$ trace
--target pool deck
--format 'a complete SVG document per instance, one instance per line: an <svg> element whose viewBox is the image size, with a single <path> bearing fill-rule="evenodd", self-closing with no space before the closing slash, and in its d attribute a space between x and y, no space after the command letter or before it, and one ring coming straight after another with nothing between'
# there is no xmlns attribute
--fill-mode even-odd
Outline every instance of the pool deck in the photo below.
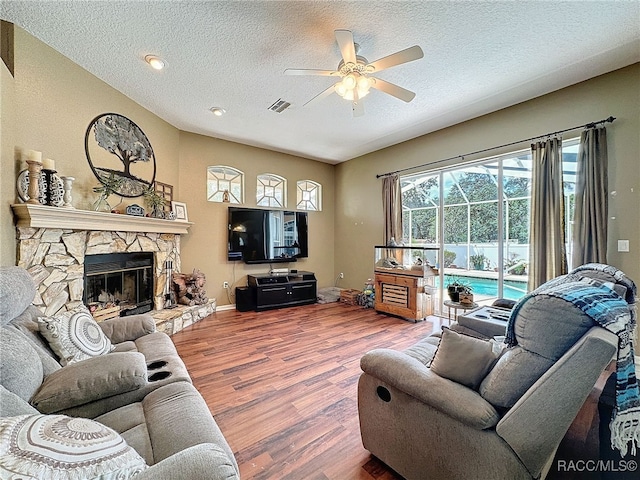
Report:
<svg viewBox="0 0 640 480"><path fill-rule="evenodd" d="M497 281L499 272L482 270L470 270L459 268L445 268L443 274L461 277L478 278L489 279ZM512 281L516 282L527 283L528 279L527 275L522 275L504 274L504 280Z"/></svg>

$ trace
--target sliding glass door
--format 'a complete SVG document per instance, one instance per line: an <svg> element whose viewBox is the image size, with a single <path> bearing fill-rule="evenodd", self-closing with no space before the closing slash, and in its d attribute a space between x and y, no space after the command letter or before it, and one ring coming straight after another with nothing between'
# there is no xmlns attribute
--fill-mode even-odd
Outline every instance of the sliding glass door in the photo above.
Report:
<svg viewBox="0 0 640 480"><path fill-rule="evenodd" d="M488 305L497 298L517 300L526 294L528 274L531 180L531 155L529 150L523 150L464 165L401 177L404 241L410 245L439 247L439 286L445 286L454 277L472 287L475 301ZM564 177L567 211L567 239L571 238L573 191L575 183L575 162L577 151L577 139L563 143ZM440 287L437 305L441 305L443 291Z"/></svg>

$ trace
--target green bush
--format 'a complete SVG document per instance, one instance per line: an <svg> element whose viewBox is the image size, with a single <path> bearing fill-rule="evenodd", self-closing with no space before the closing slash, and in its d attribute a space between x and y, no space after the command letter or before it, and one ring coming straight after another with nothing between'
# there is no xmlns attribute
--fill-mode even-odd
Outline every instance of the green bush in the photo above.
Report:
<svg viewBox="0 0 640 480"><path fill-rule="evenodd" d="M444 260L444 267L446 268L453 264L456 258L456 256L455 252L444 250L443 254Z"/></svg>

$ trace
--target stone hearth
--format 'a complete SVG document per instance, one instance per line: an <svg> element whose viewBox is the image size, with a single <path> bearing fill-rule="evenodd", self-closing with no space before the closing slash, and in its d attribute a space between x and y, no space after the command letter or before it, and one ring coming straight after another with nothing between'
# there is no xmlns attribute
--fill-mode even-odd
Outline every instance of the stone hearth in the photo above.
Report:
<svg viewBox="0 0 640 480"><path fill-rule="evenodd" d="M166 275L164 270L165 260L173 261L174 271L180 271L180 234L187 233L190 223L61 208L36 205L21 204L12 206L17 220L18 264L30 272L37 286L37 293L33 303L47 316L76 307L83 301L84 256L94 254L129 252L152 252L154 256L154 304L163 306ZM179 307L175 309L149 312L156 320L158 330L171 334L215 312L216 303L214 298L206 304L193 307Z"/></svg>

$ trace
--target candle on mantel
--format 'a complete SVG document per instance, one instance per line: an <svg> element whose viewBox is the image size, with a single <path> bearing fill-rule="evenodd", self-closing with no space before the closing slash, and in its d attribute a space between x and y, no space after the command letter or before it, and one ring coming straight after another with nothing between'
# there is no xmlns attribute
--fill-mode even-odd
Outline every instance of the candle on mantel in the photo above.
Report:
<svg viewBox="0 0 640 480"><path fill-rule="evenodd" d="M33 150L29 150L27 153L27 160L38 162L42 162L42 152Z"/></svg>
<svg viewBox="0 0 640 480"><path fill-rule="evenodd" d="M49 170L54 171L55 169L55 162L54 160L49 158L46 158L42 161L43 165L43 169L45 170Z"/></svg>

